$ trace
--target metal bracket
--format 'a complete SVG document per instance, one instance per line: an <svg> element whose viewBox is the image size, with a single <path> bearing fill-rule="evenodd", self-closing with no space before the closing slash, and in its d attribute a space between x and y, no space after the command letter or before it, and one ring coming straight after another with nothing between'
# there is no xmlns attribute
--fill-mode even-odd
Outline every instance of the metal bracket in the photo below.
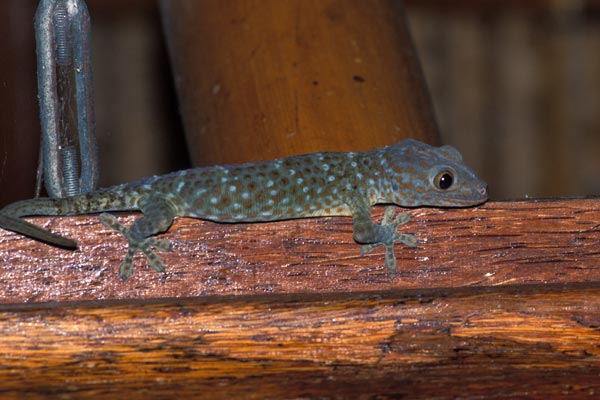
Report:
<svg viewBox="0 0 600 400"><path fill-rule="evenodd" d="M41 0L36 11L35 22L38 68L38 86L42 135L40 158L46 189L50 197L65 197L94 190L98 185L98 159L95 132L91 58L90 19L86 4L83 0ZM38 169L38 186L41 186L41 173Z"/></svg>

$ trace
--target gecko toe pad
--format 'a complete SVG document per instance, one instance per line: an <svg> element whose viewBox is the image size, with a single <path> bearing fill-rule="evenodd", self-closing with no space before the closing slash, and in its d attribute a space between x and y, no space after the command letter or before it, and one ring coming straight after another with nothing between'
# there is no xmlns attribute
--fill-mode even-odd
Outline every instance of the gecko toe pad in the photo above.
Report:
<svg viewBox="0 0 600 400"><path fill-rule="evenodd" d="M398 213L394 219L395 207L386 207L383 218L380 226L388 228L389 238L377 243L373 243L361 245L361 255L368 254L381 245L385 246L385 265L392 275L393 275L397 268L397 262L394 250L394 242L400 242L409 247L415 247L419 244L417 238L411 234L404 234L396 232L397 227L410 221L411 215L406 213Z"/></svg>
<svg viewBox="0 0 600 400"><path fill-rule="evenodd" d="M133 262L135 253L142 252L147 259L151 268L158 272L166 272L162 258L155 253L153 249L165 252L171 251L172 247L171 243L165 240L152 237L145 238L141 240L134 237L131 233L130 229L122 224L112 215L104 213L100 215L100 220L103 225L120 233L126 237L129 244L127 253L121 264L119 271L119 276L122 280L126 280L132 275L134 268Z"/></svg>

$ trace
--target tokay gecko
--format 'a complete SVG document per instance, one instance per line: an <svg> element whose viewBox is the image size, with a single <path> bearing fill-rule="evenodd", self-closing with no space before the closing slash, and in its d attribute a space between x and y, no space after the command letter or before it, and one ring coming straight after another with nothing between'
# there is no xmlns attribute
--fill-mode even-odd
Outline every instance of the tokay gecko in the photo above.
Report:
<svg viewBox="0 0 600 400"><path fill-rule="evenodd" d="M409 221L410 214L400 212L394 219L394 207L387 207L381 225L371 222L371 206L380 203L409 207L423 206L462 207L477 205L488 200L487 185L465 165L459 152L451 146L433 147L410 138L391 146L364 152L328 152L307 154L264 162L190 169L136 181L66 198L42 198L20 201L9 205L0 211L0 227L57 246L72 249L78 247L74 241L45 230L19 217L36 215L59 216L100 213L101 223L123 234L130 244L119 271L120 279L126 279L133 273L133 257L138 252L144 253L154 271L164 272L163 260L152 250L171 251L170 243L154 236L168 230L175 217L190 217L226 223L270 221L323 216L348 216L353 218L353 237L361 245L361 255L381 245L385 247L385 263L391 273L397 268L393 246L395 242L416 247L417 241L414 235L398 233L396 227ZM124 226L112 215L103 212L139 210L144 214L129 227Z"/></svg>

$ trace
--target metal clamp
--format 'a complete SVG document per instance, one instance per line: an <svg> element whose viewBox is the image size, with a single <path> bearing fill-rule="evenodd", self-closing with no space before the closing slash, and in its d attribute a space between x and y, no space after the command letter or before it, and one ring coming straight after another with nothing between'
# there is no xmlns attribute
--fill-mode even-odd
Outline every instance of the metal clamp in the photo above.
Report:
<svg viewBox="0 0 600 400"><path fill-rule="evenodd" d="M38 68L38 86L42 134L40 162L43 166L45 186L50 197L65 197L94 190L98 184L98 159L95 132L92 79L90 28L90 19L86 4L83 0L41 0L36 11L35 22ZM41 174L38 170L38 176L41 184Z"/></svg>

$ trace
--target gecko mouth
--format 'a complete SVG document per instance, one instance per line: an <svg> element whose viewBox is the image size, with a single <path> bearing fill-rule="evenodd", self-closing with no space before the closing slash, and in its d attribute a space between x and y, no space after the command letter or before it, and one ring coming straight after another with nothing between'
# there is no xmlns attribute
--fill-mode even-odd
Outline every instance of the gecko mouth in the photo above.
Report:
<svg viewBox="0 0 600 400"><path fill-rule="evenodd" d="M447 207L456 207L473 206L481 204L488 200L488 194L487 189L488 188L484 187L480 190L478 190L469 196L448 196L448 203Z"/></svg>
<svg viewBox="0 0 600 400"><path fill-rule="evenodd" d="M478 205L488 201L488 192L486 184L477 184L469 187L469 190L463 191L456 190L451 192L447 192L441 197L438 205L445 207L465 207Z"/></svg>

